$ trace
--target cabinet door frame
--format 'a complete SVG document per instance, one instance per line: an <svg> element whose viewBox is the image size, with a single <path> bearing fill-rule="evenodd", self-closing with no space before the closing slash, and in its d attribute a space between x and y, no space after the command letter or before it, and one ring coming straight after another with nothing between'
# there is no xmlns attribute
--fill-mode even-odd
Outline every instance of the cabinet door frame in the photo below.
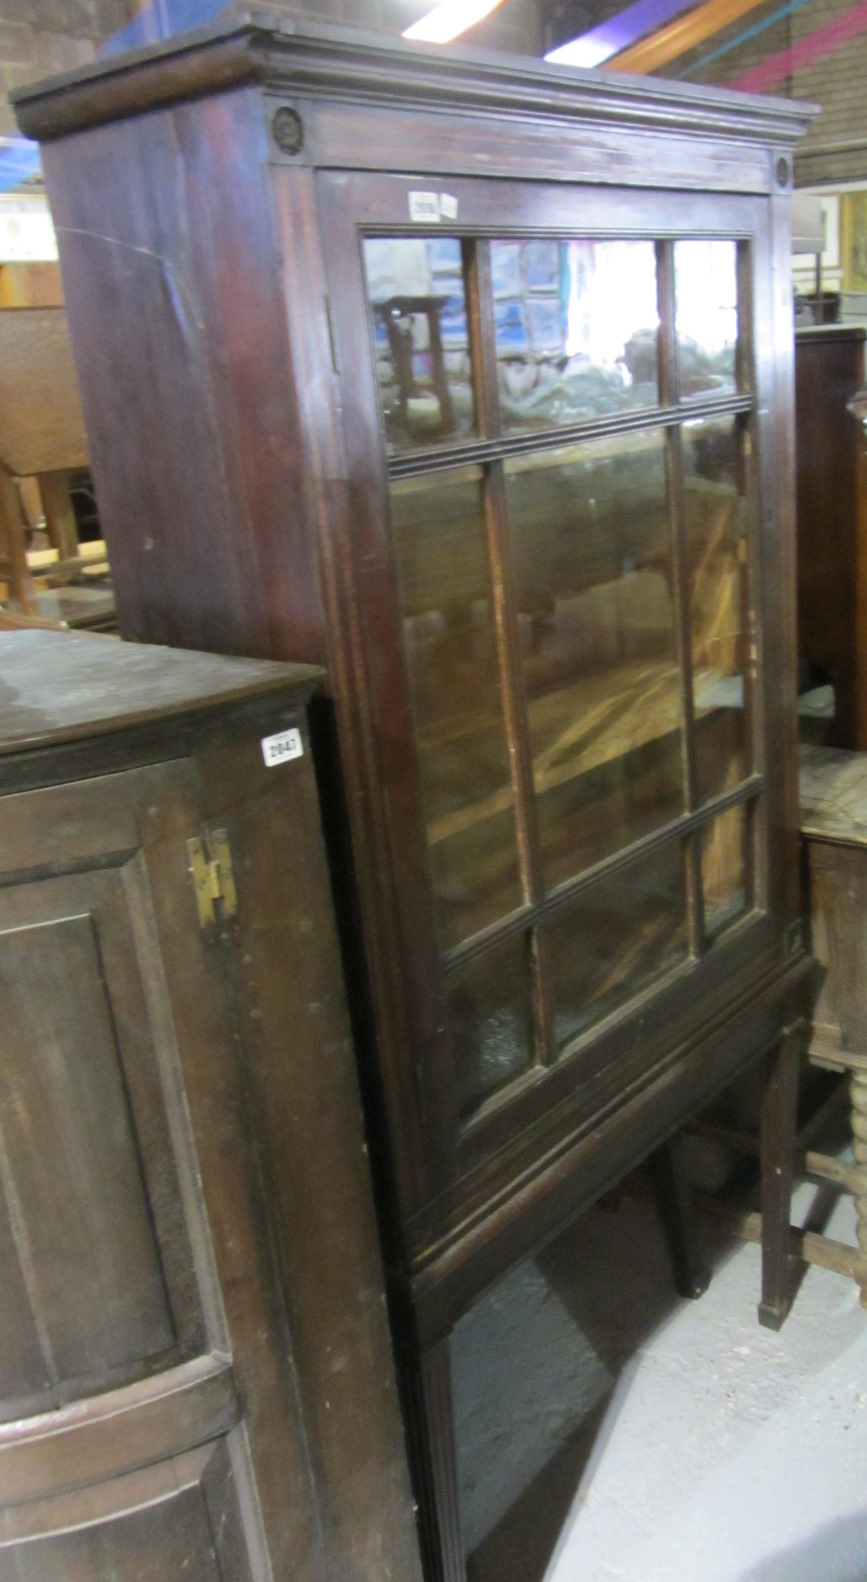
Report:
<svg viewBox="0 0 867 1582"><path fill-rule="evenodd" d="M414 1116L394 1083L390 1122L396 1149L405 1135L425 1138L427 1188L415 1204L420 1211L438 1196L459 1219L462 1179L486 1180L489 1193L501 1187L522 1160L553 1141L548 1116L558 1108L561 1137L613 1095L605 1074L617 1069L620 1082L640 1080L641 1070L628 1056L640 1015L643 1041L657 1054L644 1062L645 1073L664 1056L675 1031L685 1038L775 971L786 955L791 903L785 811L790 767L781 749L794 683L780 629L791 569L787 555L788 505L775 471L790 421L791 397L778 367L782 313L772 290L773 199L751 196L428 176L376 175L330 171L317 176L335 360L340 378L347 459L352 486L351 538L340 547L353 581L354 620L363 637L349 655L362 718L368 722L367 761L377 767L365 792L377 808L372 824L384 833L377 857L379 896L366 902L368 935L393 963L392 980L411 1049L404 1052L417 1096ZM693 961L585 1041L591 1056L577 1099L569 1061L495 1097L469 1126L459 1128L440 986L440 969L409 687L404 659L396 562L390 526L389 477L434 473L448 465L487 465L496 452L481 436L388 460L373 365L371 316L365 292L362 247L366 236L494 238L551 237L559 234L594 238L649 238L662 245L679 238L734 239L739 245L740 335L751 372L751 387L739 400L698 402L696 413L742 414L758 453L749 544L755 626L748 637L758 681L754 696L754 770L746 791L713 802L714 813L742 803L752 807L755 899L751 912L698 961ZM413 225L411 192L441 188L459 219ZM585 432L616 432L623 423L585 425ZM401 1053L385 1051L384 1070L401 1063ZM429 1214L420 1214L419 1237L432 1232ZM470 273L482 252L471 248ZM689 415L683 402L674 423Z"/></svg>

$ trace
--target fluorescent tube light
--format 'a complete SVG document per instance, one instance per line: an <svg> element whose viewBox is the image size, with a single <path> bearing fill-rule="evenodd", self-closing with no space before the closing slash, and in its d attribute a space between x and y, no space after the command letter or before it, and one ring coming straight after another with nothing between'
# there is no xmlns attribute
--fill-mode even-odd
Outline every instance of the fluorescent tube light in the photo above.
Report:
<svg viewBox="0 0 867 1582"><path fill-rule="evenodd" d="M473 26L496 9L503 0L456 0L442 0L434 9L404 31L403 37L437 43L448 43Z"/></svg>
<svg viewBox="0 0 867 1582"><path fill-rule="evenodd" d="M617 45L597 40L589 36L575 39L550 52L544 57L547 62L589 68L599 65L616 52Z"/></svg>
<svg viewBox="0 0 867 1582"><path fill-rule="evenodd" d="M632 0L631 4L591 30L553 50L544 57L548 62L590 68L597 66L635 44L638 40L659 29L666 23L692 6L696 0Z"/></svg>

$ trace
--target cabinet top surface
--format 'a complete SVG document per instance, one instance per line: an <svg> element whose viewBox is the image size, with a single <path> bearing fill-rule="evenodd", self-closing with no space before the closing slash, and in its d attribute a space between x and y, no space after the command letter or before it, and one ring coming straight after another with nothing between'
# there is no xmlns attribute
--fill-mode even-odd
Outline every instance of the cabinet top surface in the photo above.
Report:
<svg viewBox="0 0 867 1582"><path fill-rule="evenodd" d="M803 834L854 845L867 845L867 754L811 744L801 745L799 778L801 810L800 821Z"/></svg>
<svg viewBox="0 0 867 1582"><path fill-rule="evenodd" d="M852 322L827 325L806 325L798 327L796 331L796 344L800 346L808 346L815 343L832 343L863 342L867 337L867 324Z"/></svg>
<svg viewBox="0 0 867 1582"><path fill-rule="evenodd" d="M147 109L252 82L289 91L368 104L398 102L433 108L510 113L696 130L738 140L790 142L801 135L817 107L783 99L753 96L695 84L554 65L534 58L462 48L419 45L385 33L331 26L302 18L232 8L218 24L185 32L159 44L133 50L17 91L12 96L21 131L43 141Z"/></svg>
<svg viewBox="0 0 867 1582"><path fill-rule="evenodd" d="M33 630L0 633L0 756L57 740L78 739L245 702L268 693L284 693L302 705L322 673L314 667L220 656L121 641L93 635Z"/></svg>

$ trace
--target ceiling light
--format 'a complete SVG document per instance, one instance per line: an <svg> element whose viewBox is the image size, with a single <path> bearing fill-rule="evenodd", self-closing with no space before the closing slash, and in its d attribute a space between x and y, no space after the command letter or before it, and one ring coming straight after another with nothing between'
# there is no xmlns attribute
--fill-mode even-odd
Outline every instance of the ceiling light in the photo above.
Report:
<svg viewBox="0 0 867 1582"><path fill-rule="evenodd" d="M597 66L615 54L618 45L588 37L577 38L557 48L546 55L545 60L552 63L590 68Z"/></svg>
<svg viewBox="0 0 867 1582"><path fill-rule="evenodd" d="M437 43L448 43L473 26L495 10L503 0L458 0L443 0L433 10L403 32L403 37Z"/></svg>

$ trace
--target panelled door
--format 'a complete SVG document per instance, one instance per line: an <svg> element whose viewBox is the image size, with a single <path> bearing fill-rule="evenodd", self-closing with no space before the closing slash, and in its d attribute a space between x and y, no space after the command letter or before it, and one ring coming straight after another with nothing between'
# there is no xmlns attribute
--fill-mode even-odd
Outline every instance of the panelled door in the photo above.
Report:
<svg viewBox="0 0 867 1582"><path fill-rule="evenodd" d="M488 1191L506 1178L529 1130L558 1109L563 1130L595 1112L660 1055L675 1015L698 1019L779 949L781 905L774 891L772 808L779 795L760 648L763 577L773 585L772 385L769 203L763 198L334 173L320 177L333 331L353 484L352 571L365 634L364 673L378 773L369 793L380 808L389 883L369 921L398 962L427 1148L426 1194L460 1205L460 1181L487 1171ZM396 1141L410 1129L393 1115Z"/></svg>
<svg viewBox="0 0 867 1582"><path fill-rule="evenodd" d="M244 1100L221 950L200 932L186 842L203 834L193 765L177 762L5 797L0 804L0 1573L1 1582L145 1582L263 1582L272 1576L308 1576L312 1534L283 1319L271 1272L255 1152L246 1133ZM232 1353L249 1340L240 1378ZM206 1201L222 1208L209 1222Z"/></svg>

